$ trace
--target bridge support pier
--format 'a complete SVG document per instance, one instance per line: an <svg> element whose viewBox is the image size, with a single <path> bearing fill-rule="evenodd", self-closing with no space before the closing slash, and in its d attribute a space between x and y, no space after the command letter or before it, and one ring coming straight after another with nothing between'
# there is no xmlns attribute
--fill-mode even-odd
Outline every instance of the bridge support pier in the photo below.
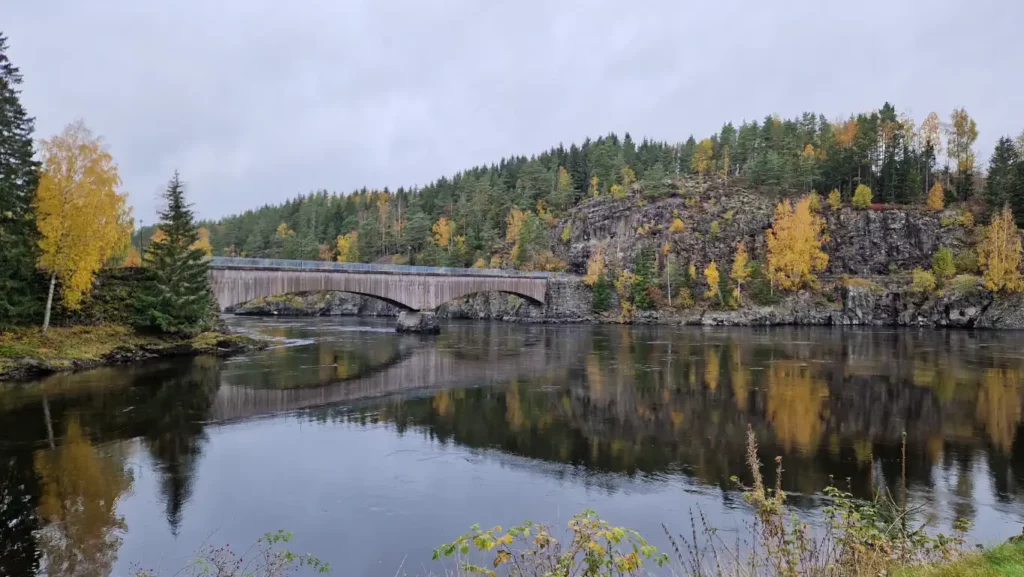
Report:
<svg viewBox="0 0 1024 577"><path fill-rule="evenodd" d="M399 313L396 328L397 332L404 333L436 334L440 334L440 327L435 312L431 311L403 311Z"/></svg>

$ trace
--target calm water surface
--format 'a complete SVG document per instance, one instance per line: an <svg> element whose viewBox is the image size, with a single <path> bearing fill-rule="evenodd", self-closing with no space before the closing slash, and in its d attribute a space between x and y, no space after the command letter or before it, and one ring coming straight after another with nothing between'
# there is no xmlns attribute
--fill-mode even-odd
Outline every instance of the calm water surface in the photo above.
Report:
<svg viewBox="0 0 1024 577"><path fill-rule="evenodd" d="M748 425L758 434L763 462L784 456L783 484L805 515L812 520L821 506L820 492L831 480L863 497L880 488L900 494L900 433L907 432L909 497L937 527L962 516L974 522L972 539L988 543L1020 532L1024 513L1024 440L1020 418L1024 383L1024 335L1018 333L811 329L801 328L714 330L700 328L553 326L477 323L451 324L435 339L396 335L388 322L363 319L231 319L233 327L282 339L280 346L246 357L177 359L53 377L32 386L0 393L0 575L127 575L134 566L176 571L203 543L247 545L267 531L286 529L296 533L294 548L333 562L339 574L370 575L421 574L440 569L429 561L432 549L476 523L487 526L531 519L559 525L586 507L614 522L638 529L662 546L662 524L688 532L690 511L699 509L722 531L741 531L749 513L730 476L744 477L744 439Z"/></svg>

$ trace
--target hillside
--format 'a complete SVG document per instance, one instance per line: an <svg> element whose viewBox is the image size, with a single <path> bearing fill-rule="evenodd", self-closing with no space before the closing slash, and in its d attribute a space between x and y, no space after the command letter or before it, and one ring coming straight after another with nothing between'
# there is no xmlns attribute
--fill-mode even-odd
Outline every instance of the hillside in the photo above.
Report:
<svg viewBox="0 0 1024 577"><path fill-rule="evenodd" d="M962 326L1016 324L982 319L997 296L981 288L978 250L988 221L1006 205L1010 227L1024 223L1024 143L1001 138L982 179L972 149L978 128L963 109L953 111L946 126L932 113L919 125L887 103L881 109L833 121L809 113L787 121L770 115L761 122L726 123L716 135L672 144L610 135L566 148L560 145L534 157L512 157L441 179L421 188L356 191L347 195L319 192L206 224L214 253L220 255L564 271L587 277L587 285L556 284L555 310L540 310L504 296L486 295L445 306L442 315L560 320L592 318L712 323L925 324ZM784 202L813 197L809 218L822 223L813 244L826 266L807 270L800 281L776 291L777 277L769 275L768 235ZM315 310L319 312L363 310L389 315L388 307L319 298L249 306L249 312ZM742 250L749 263L739 281L731 269ZM735 308L750 312L755 307L775 307L754 318L736 317ZM944 264L939 275L928 271L940 252ZM954 287L971 302L947 302ZM837 317L834 310L855 307Z"/></svg>
<svg viewBox="0 0 1024 577"><path fill-rule="evenodd" d="M324 190L207 223L214 254L285 258L404 262L453 266L558 267L547 255L562 232L547 234L580 210L597 210L592 199L618 199L623 206L671 200L677 191L699 195L701 206L710 212L717 203L739 223L766 220L746 211L769 214L780 196L796 197L816 189L823 197L834 190L848 206L858 186L869 187L874 204L922 207L938 184L937 201L948 206L970 206L976 217L987 219L989 207L1011 206L1019 225L1024 224L1024 139L1001 138L989 161L987 179L981 177L976 158L983 156L972 148L979 130L963 109L953 111L945 125L934 112L918 124L886 102L880 109L833 121L812 113L785 120L770 115L760 122L725 123L719 132L699 141L692 136L681 142L634 141L628 133L621 137L614 134L568 146L560 145L538 155L506 157L493 164L471 168L421 187L376 190L364 189L342 194ZM749 195L731 204L720 192L745 192ZM856 247L836 247L829 254L851 253ZM728 179L728 186L717 186L717 176ZM138 235L147 240L153 230L147 228ZM581 231L570 231L575 242Z"/></svg>

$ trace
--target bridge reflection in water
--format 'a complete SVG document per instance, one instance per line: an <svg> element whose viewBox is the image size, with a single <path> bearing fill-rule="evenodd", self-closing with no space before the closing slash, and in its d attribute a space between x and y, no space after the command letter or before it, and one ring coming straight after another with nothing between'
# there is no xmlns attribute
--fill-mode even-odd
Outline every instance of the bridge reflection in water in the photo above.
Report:
<svg viewBox="0 0 1024 577"><path fill-rule="evenodd" d="M280 388L261 388L239 384L228 384L234 380L229 373L214 399L211 417L215 420L231 420L296 410L328 404L351 403L363 400L413 392L425 393L437 389L458 388L498 384L517 378L537 378L549 371L547 349L539 344L524 347L514 356L473 358L457 355L454 350L439 347L433 342L413 338L403 338L397 355L386 367L372 366L360 374L333 382L317 382L307 386ZM308 368L334 368L334 364Z"/></svg>

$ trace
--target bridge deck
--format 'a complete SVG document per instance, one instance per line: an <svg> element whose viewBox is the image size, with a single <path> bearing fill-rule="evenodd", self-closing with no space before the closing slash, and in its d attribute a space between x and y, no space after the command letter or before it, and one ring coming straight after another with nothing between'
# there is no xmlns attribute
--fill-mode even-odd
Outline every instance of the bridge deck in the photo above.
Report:
<svg viewBox="0 0 1024 577"><path fill-rule="evenodd" d="M523 271L499 269L485 269L446 267L438 267L340 262L236 257L211 257L209 261L210 267L216 269L285 270L295 270L329 272L339 272L443 276L461 276L511 278L539 278L546 279L566 276L565 273L553 272Z"/></svg>

